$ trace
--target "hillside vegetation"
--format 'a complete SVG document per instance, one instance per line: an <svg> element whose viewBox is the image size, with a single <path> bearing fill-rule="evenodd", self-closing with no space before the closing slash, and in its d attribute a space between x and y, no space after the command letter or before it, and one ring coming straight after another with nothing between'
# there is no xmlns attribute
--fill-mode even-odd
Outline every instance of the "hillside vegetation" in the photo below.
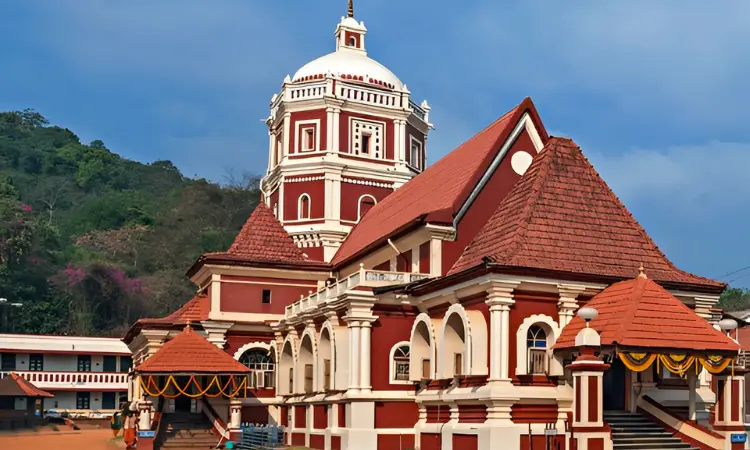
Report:
<svg viewBox="0 0 750 450"><path fill-rule="evenodd" d="M99 139L85 145L71 130L51 125L38 112L0 112L0 299L0 332L100 335L120 335L139 317L158 317L177 308L191 297L196 290L183 273L201 253L226 249L258 201L257 181L245 176L231 181L223 186L200 179L185 178L170 161L155 161L149 165L125 159L112 152Z"/></svg>

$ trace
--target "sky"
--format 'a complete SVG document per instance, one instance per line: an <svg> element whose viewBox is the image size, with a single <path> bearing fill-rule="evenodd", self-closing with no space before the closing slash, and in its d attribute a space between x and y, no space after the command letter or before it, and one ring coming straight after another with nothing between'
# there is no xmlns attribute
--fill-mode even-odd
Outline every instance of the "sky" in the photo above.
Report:
<svg viewBox="0 0 750 450"><path fill-rule="evenodd" d="M429 100L434 128L426 150L432 163L530 95L551 135L572 137L620 198L678 268L750 288L750 269L723 276L750 265L750 240L745 235L750 216L750 137L747 132L750 113L750 1L723 1L720 9L710 2L675 0L614 2L504 1L478 0L355 0L355 16L368 27L368 55L386 65L407 84L415 101ZM137 161L172 160L185 174L222 182L229 173L248 172L261 175L266 170L268 139L263 119L269 115L269 101L285 78L307 62L334 49L333 30L346 10L346 0L221 0L128 0L5 0L0 7L0 110L35 109L55 124L72 129L85 142L100 138L113 151Z"/></svg>

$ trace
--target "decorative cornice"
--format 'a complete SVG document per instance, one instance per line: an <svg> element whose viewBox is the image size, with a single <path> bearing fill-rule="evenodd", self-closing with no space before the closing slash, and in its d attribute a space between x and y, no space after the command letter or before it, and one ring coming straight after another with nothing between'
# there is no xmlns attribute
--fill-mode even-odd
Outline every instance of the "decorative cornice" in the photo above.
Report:
<svg viewBox="0 0 750 450"><path fill-rule="evenodd" d="M320 175L318 176L303 177L293 178L287 178L283 179L284 182L291 183L305 182L316 181L324 180L324 175Z"/></svg>
<svg viewBox="0 0 750 450"><path fill-rule="evenodd" d="M343 177L342 180L343 183L355 184L369 186L387 188L393 189L395 184L391 183L380 183L375 181L355 179Z"/></svg>

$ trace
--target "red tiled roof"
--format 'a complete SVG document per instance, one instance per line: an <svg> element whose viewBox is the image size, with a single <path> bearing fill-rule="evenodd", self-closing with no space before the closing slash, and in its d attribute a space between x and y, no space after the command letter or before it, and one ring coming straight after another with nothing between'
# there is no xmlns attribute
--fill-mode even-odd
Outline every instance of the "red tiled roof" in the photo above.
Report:
<svg viewBox="0 0 750 450"><path fill-rule="evenodd" d="M194 330L188 325L183 331L167 342L153 355L148 358L134 370L140 373L172 373L195 374L199 373L224 374L237 374L250 372L248 368L241 364L231 356L215 345L211 343Z"/></svg>
<svg viewBox="0 0 750 450"><path fill-rule="evenodd" d="M197 295L184 305L169 315L162 318L144 319L139 319L138 323L147 324L184 324L188 322L199 322L208 320L210 305L208 297L204 295Z"/></svg>
<svg viewBox="0 0 750 450"><path fill-rule="evenodd" d="M739 351L739 345L722 333L712 327L709 323L655 282L642 275L637 278L613 284L592 298L585 306L598 310L598 316L590 322L590 326L600 333L602 346L616 345L630 347L704 351ZM585 325L584 320L576 316L563 330L554 347L555 349L575 347L575 336Z"/></svg>
<svg viewBox="0 0 750 450"><path fill-rule="evenodd" d="M309 261L294 243L292 239L267 205L261 201L246 222L227 251L207 254L213 256L225 256L231 259L239 259L263 262L290 263L304 263Z"/></svg>
<svg viewBox="0 0 750 450"><path fill-rule="evenodd" d="M453 274L482 264L485 256L498 265L628 279L636 275L638 267L643 264L651 277L660 282L670 282L717 287L724 287L721 283L679 270L666 257L590 164L576 144L571 139L551 138L525 174L513 188L448 273Z"/></svg>
<svg viewBox="0 0 750 450"><path fill-rule="evenodd" d="M0 380L0 396L36 397L54 397L54 395L38 388L15 372L11 372L8 376Z"/></svg>
<svg viewBox="0 0 750 450"><path fill-rule="evenodd" d="M536 116L533 104L528 97L520 104L470 139L372 207L357 225L353 229L335 255L332 264L340 265L373 245L382 245L382 241L421 219L428 222L449 224L480 178L524 112L531 111ZM540 134L546 139L546 131L539 129Z"/></svg>

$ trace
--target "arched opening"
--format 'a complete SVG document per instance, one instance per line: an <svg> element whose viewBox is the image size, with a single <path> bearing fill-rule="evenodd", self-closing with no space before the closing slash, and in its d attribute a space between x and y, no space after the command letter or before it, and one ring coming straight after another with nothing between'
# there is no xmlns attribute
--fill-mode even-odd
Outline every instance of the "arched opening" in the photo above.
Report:
<svg viewBox="0 0 750 450"><path fill-rule="evenodd" d="M457 312L449 316L445 325L442 346L440 351L443 358L442 367L443 377L451 377L463 375L468 372L465 370L467 358L466 331L462 317Z"/></svg>
<svg viewBox="0 0 750 450"><path fill-rule="evenodd" d="M357 47L357 40L355 36L350 36L348 40L348 45L351 47Z"/></svg>
<svg viewBox="0 0 750 450"><path fill-rule="evenodd" d="M535 324L528 328L526 339L527 355L527 373L532 375L537 374L544 374L548 373L548 361L547 332L540 326Z"/></svg>
<svg viewBox="0 0 750 450"><path fill-rule="evenodd" d="M312 393L314 389L314 354L312 340L309 335L305 335L302 339L300 346L298 357L298 366L301 376L299 379L298 392Z"/></svg>
<svg viewBox="0 0 750 450"><path fill-rule="evenodd" d="M399 342L391 348L390 357L390 380L391 384L409 383L410 375L410 346L409 342Z"/></svg>
<svg viewBox="0 0 750 450"><path fill-rule="evenodd" d="M410 352L409 377L411 381L417 381L425 379L432 379L433 377L432 339L430 330L426 322L420 320L416 325L410 340Z"/></svg>
<svg viewBox="0 0 750 450"><path fill-rule="evenodd" d="M333 360L333 353L332 342L329 329L327 328L323 328L320 334L318 345L318 376L322 383L322 389L327 391L334 388L332 376L333 372L332 362Z"/></svg>
<svg viewBox="0 0 750 450"><path fill-rule="evenodd" d="M360 196L358 207L358 221L362 219L362 218L378 201L372 196L368 194Z"/></svg>
<svg viewBox="0 0 750 450"><path fill-rule="evenodd" d="M311 202L310 198L308 194L302 194L298 200L298 220L310 219L311 215Z"/></svg>
<svg viewBox="0 0 750 450"><path fill-rule="evenodd" d="M275 368L275 364L273 356L270 351L262 348L254 348L246 351L239 357L239 362L251 370L250 379L251 386L254 388L273 388L275 384L274 380Z"/></svg>
<svg viewBox="0 0 750 450"><path fill-rule="evenodd" d="M281 393L286 394L291 394L295 392L294 381L294 355L291 341L287 341L284 345L279 360L279 383L278 383Z"/></svg>

